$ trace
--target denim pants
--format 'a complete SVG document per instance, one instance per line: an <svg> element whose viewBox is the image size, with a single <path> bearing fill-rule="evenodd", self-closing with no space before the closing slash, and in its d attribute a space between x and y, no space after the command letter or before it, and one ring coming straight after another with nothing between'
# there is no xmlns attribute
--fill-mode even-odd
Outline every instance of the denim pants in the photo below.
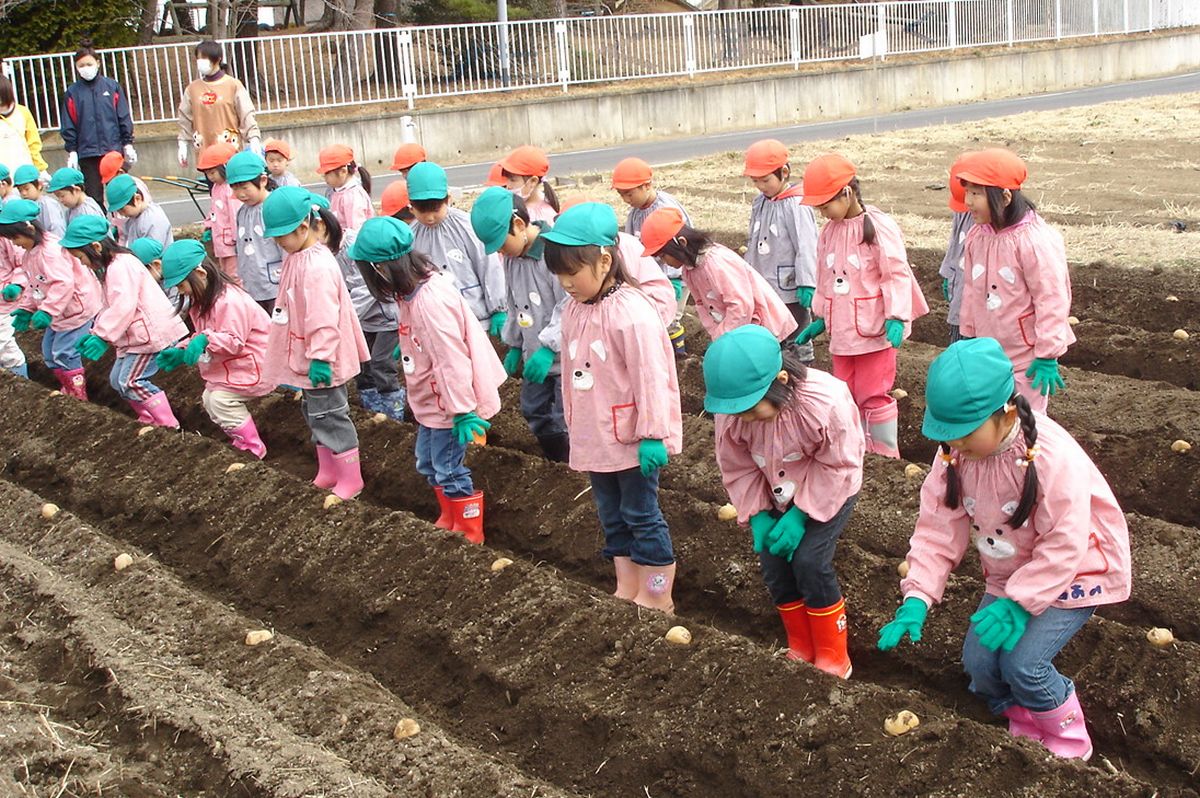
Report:
<svg viewBox="0 0 1200 798"><path fill-rule="evenodd" d="M858 497L857 493L848 499L831 519L823 523L810 519L806 524L805 533L790 562L786 558L773 555L765 550L759 554L759 558L763 579L774 604L778 606L801 600L814 609L826 608L837 603L842 597L833 562L837 543L848 522Z"/></svg>
<svg viewBox="0 0 1200 798"><path fill-rule="evenodd" d="M117 357L110 373L110 386L127 401L144 402L162 390L150 381L158 370L155 353L144 353L138 354L131 353Z"/></svg>
<svg viewBox="0 0 1200 798"><path fill-rule="evenodd" d="M356 429L350 417L347 385L325 388L305 388L302 392L301 409L305 420L310 429L313 443L328 448L338 455L358 447L359 443Z"/></svg>
<svg viewBox="0 0 1200 798"><path fill-rule="evenodd" d="M523 380L521 385L520 402L521 412L534 435L539 438L557 435L566 434L561 384L561 375L550 375L541 384Z"/></svg>
<svg viewBox="0 0 1200 798"><path fill-rule="evenodd" d="M42 352L45 365L51 369L74 370L82 367L82 358L76 348L78 342L91 333L92 321L89 321L74 330L56 331L51 328L45 330L42 341Z"/></svg>
<svg viewBox="0 0 1200 798"><path fill-rule="evenodd" d="M605 539L602 555L607 559L628 556L637 564L651 566L669 565L675 561L669 530L658 503L659 472L655 471L650 477L643 476L639 467L616 472L589 472L593 495Z"/></svg>
<svg viewBox="0 0 1200 798"><path fill-rule="evenodd" d="M381 393L392 393L400 390L397 363L393 354L399 338L398 329L376 332L364 332L371 358L361 364L362 368L356 379L356 385L359 390L374 388Z"/></svg>
<svg viewBox="0 0 1200 798"><path fill-rule="evenodd" d="M969 629L964 642L962 658L964 669L971 679L969 689L986 701L992 712L998 715L1011 706L1016 705L1034 712L1045 712L1061 706L1074 690L1074 683L1055 669L1052 660L1094 613L1095 606L1067 609L1051 607L1039 615L1030 616L1025 632L1012 652L990 651L981 645L973 624ZM985 608L998 598L986 593L979 605L979 609Z"/></svg>
<svg viewBox="0 0 1200 798"><path fill-rule="evenodd" d="M431 486L441 487L448 498L462 498L470 496L474 493L471 471L465 465L466 446L459 443L452 429L437 429L419 425L415 450L417 471L426 477Z"/></svg>

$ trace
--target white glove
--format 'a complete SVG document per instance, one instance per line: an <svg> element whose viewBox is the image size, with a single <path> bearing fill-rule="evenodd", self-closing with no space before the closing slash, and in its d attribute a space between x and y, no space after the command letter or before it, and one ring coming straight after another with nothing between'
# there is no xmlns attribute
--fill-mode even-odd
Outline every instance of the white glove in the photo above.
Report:
<svg viewBox="0 0 1200 798"><path fill-rule="evenodd" d="M42 170L39 175L39 179L43 186L48 185L52 179L50 173L46 170Z"/></svg>
<svg viewBox="0 0 1200 798"><path fill-rule="evenodd" d="M260 157L262 157L264 152L262 142L259 137L253 137L249 139L249 149L254 153Z"/></svg>
<svg viewBox="0 0 1200 798"><path fill-rule="evenodd" d="M66 164L67 168L78 170L79 166L78 152L72 151L67 153L67 162Z"/></svg>
<svg viewBox="0 0 1200 798"><path fill-rule="evenodd" d="M189 155L190 147L188 141L178 141L178 161L181 167L185 169L189 166Z"/></svg>
<svg viewBox="0 0 1200 798"><path fill-rule="evenodd" d="M137 152L132 144L126 144L123 149L126 161L131 165L136 164L138 159Z"/></svg>

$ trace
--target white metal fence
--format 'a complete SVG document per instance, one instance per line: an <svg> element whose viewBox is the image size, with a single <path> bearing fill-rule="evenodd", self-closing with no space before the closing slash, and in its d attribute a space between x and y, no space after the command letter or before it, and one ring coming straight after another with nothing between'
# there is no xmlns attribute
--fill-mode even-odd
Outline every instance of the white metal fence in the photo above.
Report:
<svg viewBox="0 0 1200 798"><path fill-rule="evenodd" d="M810 63L1146 31L1200 25L1200 0L895 0L883 2L665 14L627 15L277 36L228 40L223 43L231 71L247 83L261 113L392 102L414 103L423 98L557 86L679 76L761 67L797 67ZM194 76L193 44L177 43L103 51L102 72L124 84L136 123L175 120L181 90ZM7 58L5 68L43 131L59 127L60 94L75 78L72 53Z"/></svg>

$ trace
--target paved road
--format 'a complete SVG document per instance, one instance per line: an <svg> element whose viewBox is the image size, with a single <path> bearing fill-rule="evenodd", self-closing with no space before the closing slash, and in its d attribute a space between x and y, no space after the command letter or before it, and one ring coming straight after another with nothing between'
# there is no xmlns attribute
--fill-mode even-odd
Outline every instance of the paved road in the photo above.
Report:
<svg viewBox="0 0 1200 798"><path fill-rule="evenodd" d="M859 134L978 120L1030 111L1051 110L1149 96L1200 91L1200 71L1168 77L1103 85L1075 90L864 117L695 137L671 139L560 153L550 156L552 175L562 175L592 171L607 171L623 158L635 155L655 165L669 164L725 151L743 150L756 140L772 136L788 144ZM451 186L469 187L481 185L492 163L486 162L447 166ZM173 224L178 225L197 221L198 213L190 200L183 198L162 201ZM398 176L387 174L373 177L375 197Z"/></svg>

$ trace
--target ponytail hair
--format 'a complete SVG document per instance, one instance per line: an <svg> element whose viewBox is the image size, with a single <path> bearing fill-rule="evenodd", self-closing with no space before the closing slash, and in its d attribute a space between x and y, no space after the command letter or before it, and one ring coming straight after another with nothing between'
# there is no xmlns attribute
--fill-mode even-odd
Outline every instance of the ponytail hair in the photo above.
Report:
<svg viewBox="0 0 1200 798"><path fill-rule="evenodd" d="M11 240L17 235L29 237L34 241L34 247L39 246L44 242L45 230L37 219L26 222L14 222L0 225L0 236Z"/></svg>
<svg viewBox="0 0 1200 798"><path fill-rule="evenodd" d="M782 345L782 369L790 375L786 383L777 379L770 384L763 398L772 404L777 408L781 408L791 401L800 384L804 382L807 376L807 367L801 356L798 347L793 343L787 342Z"/></svg>
<svg viewBox="0 0 1200 798"><path fill-rule="evenodd" d="M865 202L863 201L859 182L857 177L853 177L848 185L858 203L862 207L863 213L863 231L861 243L872 247L876 242L876 234L875 227L867 211Z"/></svg>
<svg viewBox="0 0 1200 798"><path fill-rule="evenodd" d="M363 188L370 195L372 186L371 176L367 169L353 161L352 161L345 167L350 174L357 173Z"/></svg>
<svg viewBox="0 0 1200 798"><path fill-rule="evenodd" d="M672 239L666 242L658 254L663 255L668 255L691 267L695 267L701 257L714 243L710 234L695 229L685 224L681 228ZM683 239L684 243L680 244L678 239Z"/></svg>
<svg viewBox="0 0 1200 798"><path fill-rule="evenodd" d="M203 317L211 312L217 300L232 281L210 258L206 257L199 266L205 270L206 284L202 291L198 286L197 271L193 270L184 278L183 282L187 282L191 289L191 299L190 306L197 311L198 316ZM177 314L182 316L186 312L189 305L186 297L180 295L176 301Z"/></svg>
<svg viewBox="0 0 1200 798"><path fill-rule="evenodd" d="M412 294L419 286L439 269L424 254L414 250L394 260L377 263L362 261L356 261L357 266L372 297L381 302L390 302Z"/></svg>
<svg viewBox="0 0 1200 798"><path fill-rule="evenodd" d="M315 217L319 218L325 228L325 245L334 253L338 253L341 249L343 237L343 230L335 214L329 208L318 208L313 211Z"/></svg>
<svg viewBox="0 0 1200 798"><path fill-rule="evenodd" d="M550 183L543 178L540 182L540 184L545 202L554 210L556 214L561 211L560 203Z"/></svg>
<svg viewBox="0 0 1200 798"><path fill-rule="evenodd" d="M1006 207L1003 197L1004 190L997 187L987 186L985 192L991 219L991 226L997 231L1005 229L1018 223L1030 212L1036 210L1034 203L1018 189L1010 191L1010 201Z"/></svg>

